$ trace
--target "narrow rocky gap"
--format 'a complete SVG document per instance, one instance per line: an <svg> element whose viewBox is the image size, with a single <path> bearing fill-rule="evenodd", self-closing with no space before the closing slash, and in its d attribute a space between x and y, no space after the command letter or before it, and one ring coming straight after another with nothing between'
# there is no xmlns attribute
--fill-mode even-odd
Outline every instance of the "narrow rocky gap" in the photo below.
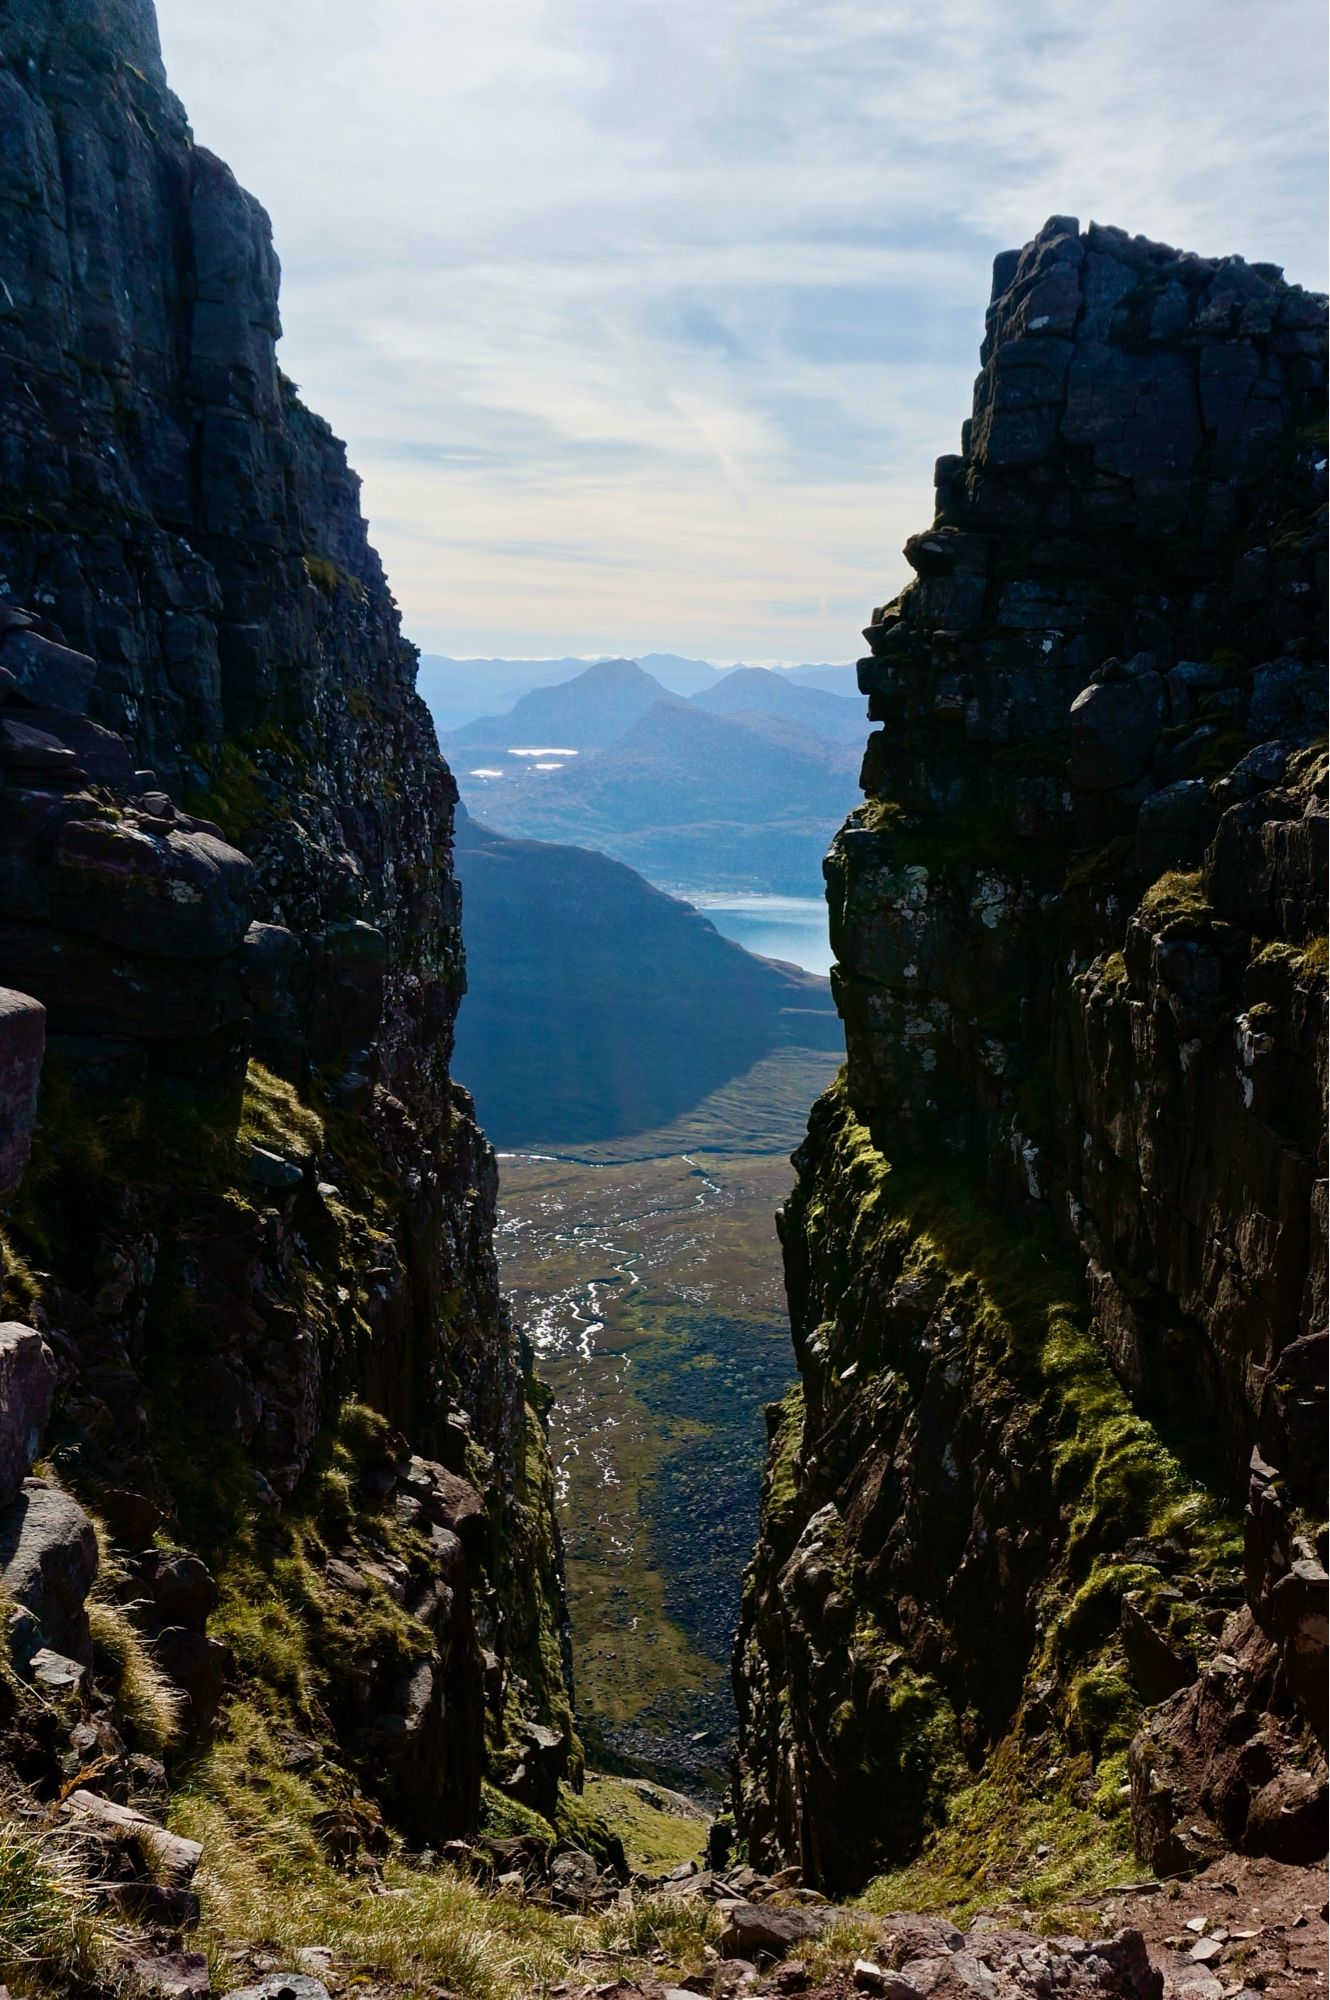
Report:
<svg viewBox="0 0 1330 2000"><path fill-rule="evenodd" d="M589 1132L544 1155L537 1117L501 1164L451 1063L465 964L454 831L456 798L340 444L277 371L277 267L265 213L192 138L162 72L150 0L37 0L0 36L7 310L0 322L5 504L0 519L0 1582L9 1623L0 1673L0 1971L15 1994L456 1997L711 1994L1227 1997L1312 1991L1324 1945L1325 1749L1325 306L1267 265L1207 260L1061 217L999 263L965 448L938 461L936 520L906 546L916 580L867 627L864 789L825 861L844 1070L791 971L753 991L753 1012L802 1006L807 1045L770 1033L711 1124L687 1102L655 1135ZM789 1178L772 1103L796 1075L820 1090ZM778 1207L793 1357L774 1276L732 1219ZM693 1214L688 1286L640 1276ZM621 1501L584 1503L594 1451L610 1450ZM613 1324L597 1375L578 1342L594 1311Z"/></svg>

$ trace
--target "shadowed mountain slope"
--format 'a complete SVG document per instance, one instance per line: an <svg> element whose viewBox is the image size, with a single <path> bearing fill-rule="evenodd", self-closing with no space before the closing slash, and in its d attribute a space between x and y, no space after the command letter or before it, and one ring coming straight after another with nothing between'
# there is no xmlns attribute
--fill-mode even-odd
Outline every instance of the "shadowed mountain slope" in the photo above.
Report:
<svg viewBox="0 0 1330 2000"><path fill-rule="evenodd" d="M839 1028L826 982L796 968L755 957L719 935L704 916L661 892L619 862L581 848L505 838L458 812L457 852L465 903L470 989L460 1017L457 1066L498 1144L614 1138L662 1125L781 1045L837 1048Z"/></svg>
<svg viewBox="0 0 1330 2000"><path fill-rule="evenodd" d="M460 771L464 798L492 825L515 836L595 846L659 882L713 888L738 887L807 895L819 884L822 859L860 762L859 751L829 742L789 723L749 713L739 718L712 715L693 703L654 703L616 743L550 771L514 771L491 784Z"/></svg>

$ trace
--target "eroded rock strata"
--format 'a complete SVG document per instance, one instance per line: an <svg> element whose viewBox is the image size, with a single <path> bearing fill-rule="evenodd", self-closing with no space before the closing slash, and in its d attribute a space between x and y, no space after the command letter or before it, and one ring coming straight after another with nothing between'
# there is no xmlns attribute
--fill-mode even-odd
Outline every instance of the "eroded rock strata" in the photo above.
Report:
<svg viewBox="0 0 1330 2000"><path fill-rule="evenodd" d="M781 1231L802 1393L773 1412L762 1538L747 1584L734 1668L742 1730L736 1790L739 1825L759 1866L794 1861L818 1884L845 1890L920 1853L960 1892L1013 1877L1054 1883L1119 1855L1130 1833L1141 1861L1169 1872L1235 1846L1289 1860L1323 1851L1325 1827L1325 426L1326 305L1264 265L1202 258L1057 217L1022 251L998 259L974 401L959 453L938 461L936 520L905 549L916 578L872 619L860 675L872 718L863 790L825 865L848 1067L814 1112Z"/></svg>
<svg viewBox="0 0 1330 2000"><path fill-rule="evenodd" d="M418 1843L475 1828L483 1770L545 1807L573 1756L561 1646L559 1566L549 1470L532 1384L499 1294L492 1244L495 1160L448 1068L464 970L451 842L455 788L414 687L415 660L364 525L342 447L276 367L278 269L265 212L193 138L163 75L149 0L38 0L0 29L0 201L4 241L0 350L0 987L0 1180L9 1203L0 1356L0 1552L19 1676L0 1685L0 1748L42 1799L87 1766L106 1798L161 1808L164 1758L208 1740L221 1710L242 1735L254 1774L293 1770L322 1806L330 1853L374 1851L383 1816Z"/></svg>

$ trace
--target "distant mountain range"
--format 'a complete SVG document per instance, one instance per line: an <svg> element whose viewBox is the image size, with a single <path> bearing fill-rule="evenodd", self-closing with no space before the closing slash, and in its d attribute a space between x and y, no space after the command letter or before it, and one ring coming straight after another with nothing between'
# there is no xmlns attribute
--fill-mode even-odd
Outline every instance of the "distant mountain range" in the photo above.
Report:
<svg viewBox="0 0 1330 2000"><path fill-rule="evenodd" d="M421 656L417 684L441 734L483 715L505 713L526 692L572 680L596 662L580 657L523 660ZM636 661L670 693L689 697L711 687L731 668L666 652L635 655ZM854 669L851 665L809 664L775 670L782 679L852 697L858 693Z"/></svg>
<svg viewBox="0 0 1330 2000"><path fill-rule="evenodd" d="M733 670L692 697L692 704L711 713L741 719L750 712L772 717L836 743L852 746L861 753L866 735L865 702L856 692L834 692L759 667L744 667Z"/></svg>
<svg viewBox="0 0 1330 2000"><path fill-rule="evenodd" d="M822 856L853 795L867 727L861 701L770 670L746 667L718 677L689 699L673 693L638 662L600 662L567 681L523 694L506 714L475 718L441 739L465 801L486 823L511 836L593 847L632 866L662 886L687 890L746 890L810 896L820 893Z"/></svg>
<svg viewBox="0 0 1330 2000"><path fill-rule="evenodd" d="M468 745L500 757L516 756L513 746L556 748L565 746L579 753L608 745L624 735L652 706L661 701L677 702L657 678L630 660L616 660L591 665L571 680L524 693L507 713L481 716L450 732L444 740L451 750Z"/></svg>
<svg viewBox="0 0 1330 2000"><path fill-rule="evenodd" d="M453 1073L473 1092L485 1128L501 1146L603 1140L653 1129L676 1117L781 1045L840 1051L843 1038L826 979L752 955L720 935L703 915L657 890L627 866L584 848L504 838L460 809L455 860L463 888L469 988L459 1018Z"/></svg>

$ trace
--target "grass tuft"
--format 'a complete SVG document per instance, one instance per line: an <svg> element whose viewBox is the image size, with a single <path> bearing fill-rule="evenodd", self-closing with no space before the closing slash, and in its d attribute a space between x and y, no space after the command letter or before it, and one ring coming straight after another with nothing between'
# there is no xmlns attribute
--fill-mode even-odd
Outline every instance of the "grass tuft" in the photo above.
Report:
<svg viewBox="0 0 1330 2000"><path fill-rule="evenodd" d="M269 1071L262 1063L252 1059L248 1067L240 1130L241 1141L254 1143L288 1157L303 1160L311 1158L324 1146L324 1121L304 1103L293 1085Z"/></svg>
<svg viewBox="0 0 1330 2000"><path fill-rule="evenodd" d="M93 1925L86 1894L60 1867L58 1855L49 1840L29 1833L12 1820L0 1822L0 1978L22 1993L48 1994L69 1993L77 1982L93 1975L100 1941Z"/></svg>
<svg viewBox="0 0 1330 2000"><path fill-rule="evenodd" d="M1204 892L1202 870L1192 871L1171 870L1165 873L1145 892L1140 905L1140 913L1158 924L1186 921L1201 921L1214 914Z"/></svg>
<svg viewBox="0 0 1330 2000"><path fill-rule="evenodd" d="M132 1735L135 1747L158 1756L177 1745L183 1730L185 1698L155 1662L143 1638L120 1606L94 1597L87 1606L94 1647L94 1663L99 1675L108 1681L120 1716Z"/></svg>
<svg viewBox="0 0 1330 2000"><path fill-rule="evenodd" d="M320 1843L315 1825L344 1782L329 1766L307 1775L288 1768L274 1724L249 1703L233 1703L223 1737L189 1776L173 1803L172 1827L205 1845L196 1884L203 1904L200 1945L208 1954L217 1990L239 1982L245 1963L236 1956L236 1941L289 1958L304 1946L327 1946L348 1991L362 1982L391 1981L403 2000L423 2000L443 1986L459 2000L508 2000L583 1973L603 1980L604 1960L592 1971L590 1953L622 1956L624 1972L647 1953L663 1952L678 1977L700 1970L720 1925L712 1906L651 1897L589 1919L568 1916L486 1890L448 1867L429 1865L394 1848L381 1875L349 1875L332 1864Z"/></svg>
<svg viewBox="0 0 1330 2000"><path fill-rule="evenodd" d="M41 1295L41 1280L28 1261L17 1249L5 1229L0 1226L0 1298L6 1311L25 1319Z"/></svg>
<svg viewBox="0 0 1330 2000"><path fill-rule="evenodd" d="M610 1775L588 1774L582 1804L583 1810L621 1842L631 1869L660 1873L691 1861L701 1862L711 1815L699 1807L688 1813L673 1803L670 1795L650 1783ZM578 1837L571 1821L564 1828L570 1837Z"/></svg>
<svg viewBox="0 0 1330 2000"><path fill-rule="evenodd" d="M947 1819L914 1861L875 1879L861 1899L865 1909L881 1914L904 1909L943 1914L962 1927L977 1913L1015 1901L1038 1912L1057 1909L1079 1893L1134 1879L1137 1869L1130 1852L1121 1758L1108 1759L1097 1774L1087 1753L1064 1758L1057 1767L1040 1769L1014 1737L995 1750L980 1778L951 1798Z"/></svg>

